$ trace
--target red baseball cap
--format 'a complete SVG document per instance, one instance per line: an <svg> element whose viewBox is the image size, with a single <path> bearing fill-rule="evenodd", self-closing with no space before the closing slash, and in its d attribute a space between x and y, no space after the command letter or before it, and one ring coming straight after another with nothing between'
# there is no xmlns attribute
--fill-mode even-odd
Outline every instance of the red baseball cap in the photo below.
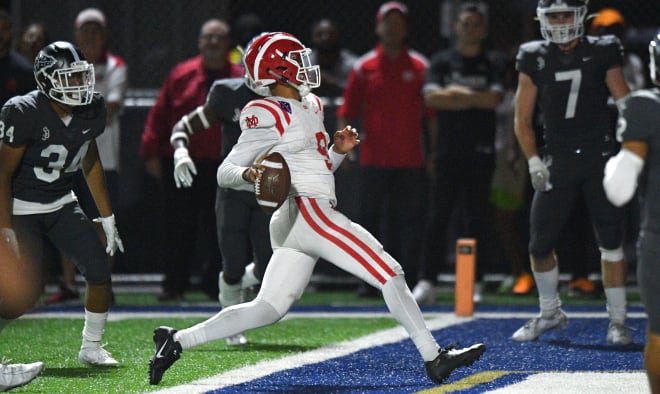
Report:
<svg viewBox="0 0 660 394"><path fill-rule="evenodd" d="M408 16L408 10L407 6L402 3L395 1L390 1L382 4L378 10L376 17L377 22L380 22L388 13L392 11L396 11L400 12L404 16Z"/></svg>

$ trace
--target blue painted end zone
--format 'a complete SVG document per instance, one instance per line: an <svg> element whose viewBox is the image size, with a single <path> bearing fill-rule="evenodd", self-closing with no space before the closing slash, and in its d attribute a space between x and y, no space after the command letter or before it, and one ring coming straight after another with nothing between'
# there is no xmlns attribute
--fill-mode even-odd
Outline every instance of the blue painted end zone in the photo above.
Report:
<svg viewBox="0 0 660 394"><path fill-rule="evenodd" d="M441 345L457 342L462 347L477 342L484 342L489 349L472 367L456 370L446 382L447 387L462 393L476 393L506 386L522 380L531 373L558 371L626 371L643 369L642 358L646 319L629 319L628 324L633 331L634 345L619 347L608 345L605 339L608 322L606 318L571 318L567 328L547 333L536 342L518 343L509 339L510 335L520 326L525 323L525 319L480 319L433 332ZM419 355L411 341L407 340L399 343L372 348L354 353L344 357L280 372L247 383L213 391L213 393L268 393L378 393L382 392L411 393L435 387L427 378ZM476 373L489 371L507 371L511 373L473 387L451 385Z"/></svg>

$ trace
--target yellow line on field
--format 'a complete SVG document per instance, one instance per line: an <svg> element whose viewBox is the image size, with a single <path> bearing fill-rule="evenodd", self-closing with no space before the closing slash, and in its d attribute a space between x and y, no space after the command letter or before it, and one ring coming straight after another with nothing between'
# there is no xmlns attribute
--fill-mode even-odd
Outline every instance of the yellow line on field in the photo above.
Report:
<svg viewBox="0 0 660 394"><path fill-rule="evenodd" d="M456 391L465 390L481 384L490 382L497 379L514 372L520 372L518 371L487 371L474 374L452 383L443 385L430 389L417 392L417 394L431 394L450 393Z"/></svg>

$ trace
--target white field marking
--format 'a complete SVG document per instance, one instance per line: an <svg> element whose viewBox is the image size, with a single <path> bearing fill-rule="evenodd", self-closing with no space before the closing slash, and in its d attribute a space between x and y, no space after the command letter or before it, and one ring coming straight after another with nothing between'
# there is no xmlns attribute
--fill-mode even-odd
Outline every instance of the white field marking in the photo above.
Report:
<svg viewBox="0 0 660 394"><path fill-rule="evenodd" d="M296 368L305 365L322 362L334 358L341 357L368 348L397 342L409 338L403 327L399 326L394 328L382 331L356 339L326 346L310 351L278 359L263 361L256 364L233 370L208 378L154 392L160 394L176 394L203 393L208 391L242 383L253 380L288 369ZM472 320L471 318L457 317L452 313L446 313L443 317L425 321L430 330L437 330ZM183 361L179 367L184 367Z"/></svg>
<svg viewBox="0 0 660 394"><path fill-rule="evenodd" d="M214 313L199 311L175 311L169 312L165 311L151 312L140 311L130 312L114 312L110 311L108 318L109 321L118 321L132 319L175 318L207 318L213 316ZM333 312L291 312L286 315L285 319L294 318L385 318L392 317L389 312L368 312L362 311L348 312L344 311L340 312ZM520 318L527 319L536 317L539 313L531 312L476 312L473 317L476 318L493 319L500 318L504 319L515 318ZM20 317L24 319L68 318L73 319L84 318L84 312L41 312L29 313ZM567 312L568 318L608 318L607 312ZM423 315L426 319L444 318L455 315L450 312L428 312ZM646 312L628 312L627 318L647 318Z"/></svg>
<svg viewBox="0 0 660 394"><path fill-rule="evenodd" d="M522 381L514 384L487 392L493 394L524 394L541 392L545 394L572 394L595 393L601 394L638 393L649 393L648 381L644 371L634 372L616 372L546 372L534 373Z"/></svg>

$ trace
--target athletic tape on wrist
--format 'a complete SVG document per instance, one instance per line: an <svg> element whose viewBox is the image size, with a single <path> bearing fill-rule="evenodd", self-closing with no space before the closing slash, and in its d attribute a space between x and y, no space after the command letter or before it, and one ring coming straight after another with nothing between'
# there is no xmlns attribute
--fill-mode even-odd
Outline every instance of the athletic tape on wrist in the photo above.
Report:
<svg viewBox="0 0 660 394"><path fill-rule="evenodd" d="M179 139L185 140L186 144L190 141L189 140L188 134L182 131L176 131L174 132L173 132L170 138L170 144L173 145L176 140Z"/></svg>

